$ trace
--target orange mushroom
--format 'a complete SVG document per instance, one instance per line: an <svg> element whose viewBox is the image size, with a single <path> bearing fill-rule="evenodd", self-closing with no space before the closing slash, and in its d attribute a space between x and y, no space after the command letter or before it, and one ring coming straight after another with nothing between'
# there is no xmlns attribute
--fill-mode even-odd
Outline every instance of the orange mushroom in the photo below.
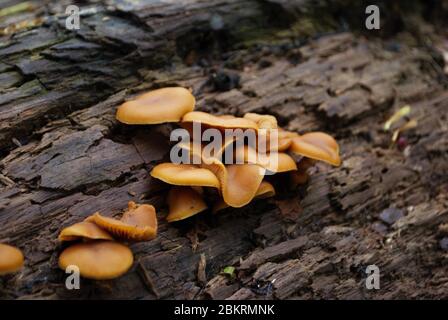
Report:
<svg viewBox="0 0 448 320"><path fill-rule="evenodd" d="M187 89L180 87L169 87L165 88L154 90L139 96L136 99L128 101L118 107L116 115L118 121L128 124L156 124L168 122L179 122L184 115L194 109L195 105L195 98Z"/></svg>
<svg viewBox="0 0 448 320"><path fill-rule="evenodd" d="M323 161L336 166L339 166L341 162L339 154L339 147L336 141L330 136L322 132L312 132L293 138L290 148L291 151L297 154L310 158Z"/></svg>
<svg viewBox="0 0 448 320"><path fill-rule="evenodd" d="M226 129L252 129L257 130L258 126L255 121L248 119L235 117L221 116L217 116L203 112L199 111L193 111L186 114L182 117L182 123L188 124L191 123L200 123L206 126L217 128Z"/></svg>
<svg viewBox="0 0 448 320"><path fill-rule="evenodd" d="M23 267L24 261L24 257L22 253L18 248L8 245L0 243L0 276L8 274L17 272Z"/></svg>
<svg viewBox="0 0 448 320"><path fill-rule="evenodd" d="M185 164L162 163L154 167L151 172L151 176L172 185L196 186L211 187L219 188L220 184L218 178L210 170L193 165Z"/></svg>
<svg viewBox="0 0 448 320"><path fill-rule="evenodd" d="M277 124L277 120L274 116L270 115L263 115L255 113L247 113L242 117L253 121L257 124L260 129L277 129L278 125Z"/></svg>
<svg viewBox="0 0 448 320"><path fill-rule="evenodd" d="M102 240L113 240L112 236L104 230L99 227L94 223L86 221L83 221L70 226L63 229L60 233L58 237L59 241L71 241L79 239Z"/></svg>
<svg viewBox="0 0 448 320"><path fill-rule="evenodd" d="M274 187L270 183L266 181L262 181L255 195L254 199L263 199L267 198L272 197L275 195L275 191ZM214 213L229 207L229 206L223 199L219 199L214 205L212 211Z"/></svg>
<svg viewBox="0 0 448 320"><path fill-rule="evenodd" d="M66 270L68 266L73 265L78 267L82 277L97 280L102 280L113 279L121 276L129 270L133 263L133 255L130 249L124 245L113 241L96 241L76 244L65 249L61 254L59 258L59 266L62 270Z"/></svg>
<svg viewBox="0 0 448 320"><path fill-rule="evenodd" d="M276 173L291 171L297 170L297 165L292 157L285 153L271 152L267 154L259 153L254 149L248 146L241 146L237 147L235 155L238 162L244 161L244 163L249 163L256 164L262 167L271 172Z"/></svg>
<svg viewBox="0 0 448 320"><path fill-rule="evenodd" d="M208 208L206 204L199 193L189 187L173 187L170 191L168 195L169 214L166 218L168 222L172 222L182 220L190 217Z"/></svg>
<svg viewBox="0 0 448 320"><path fill-rule="evenodd" d="M263 179L265 171L262 167L254 164L235 164L231 165L225 166L224 171L221 167L218 174L221 184L221 191L223 199L229 206L236 207L241 207L249 203L254 198L259 187Z"/></svg>
<svg viewBox="0 0 448 320"><path fill-rule="evenodd" d="M130 201L127 209L120 220L103 216L98 212L86 219L86 221L93 222L103 229L115 236L132 241L146 241L155 238L157 231L157 221L155 208L151 205L146 204L138 205L131 201Z"/></svg>

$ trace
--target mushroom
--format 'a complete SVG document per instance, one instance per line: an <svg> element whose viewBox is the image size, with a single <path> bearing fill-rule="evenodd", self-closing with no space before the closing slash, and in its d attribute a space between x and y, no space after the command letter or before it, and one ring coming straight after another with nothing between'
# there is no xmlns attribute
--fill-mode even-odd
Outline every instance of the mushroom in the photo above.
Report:
<svg viewBox="0 0 448 320"><path fill-rule="evenodd" d="M0 276L16 272L22 268L24 263L24 257L22 253L18 248L8 245L0 243Z"/></svg>
<svg viewBox="0 0 448 320"><path fill-rule="evenodd" d="M93 222L103 229L115 236L133 241L146 241L155 238L157 231L157 221L155 208L151 205L146 204L138 205L131 201L128 204L128 208L125 212L120 220L103 216L98 212L86 219L86 221Z"/></svg>
<svg viewBox="0 0 448 320"><path fill-rule="evenodd" d="M293 138L291 143L290 150L295 153L312 159L319 160L323 161L336 166L339 166L341 162L339 155L339 147L336 141L330 136L322 132L312 132Z"/></svg>
<svg viewBox="0 0 448 320"><path fill-rule="evenodd" d="M248 146L241 146L236 149L235 156L238 161L244 160L244 163L249 163L256 164L274 173L277 173L297 170L297 165L292 157L285 153L271 152L267 154L258 153L256 150Z"/></svg>
<svg viewBox="0 0 448 320"><path fill-rule="evenodd" d="M136 99L128 101L119 106L117 110L116 117L118 121L128 124L156 124L168 122L179 122L184 115L194 109L195 105L195 98L187 89L180 87L168 87L165 88L154 90L139 96Z"/></svg>
<svg viewBox="0 0 448 320"><path fill-rule="evenodd" d="M206 126L217 128L226 129L252 129L257 130L258 126L255 121L248 119L235 117L221 116L217 116L209 114L204 112L198 111L193 111L186 114L182 117L182 124L200 123Z"/></svg>
<svg viewBox="0 0 448 320"><path fill-rule="evenodd" d="M151 172L151 176L172 185L194 186L211 187L219 188L220 184L218 179L213 172L205 168L201 168L195 165L183 164L166 163L162 163L154 167Z"/></svg>
<svg viewBox="0 0 448 320"><path fill-rule="evenodd" d="M216 164L211 164L217 168L217 175L220 181L222 197L229 206L236 207L241 207L249 203L254 198L259 187L264 177L265 169L255 164L234 164L223 167Z"/></svg>
<svg viewBox="0 0 448 320"><path fill-rule="evenodd" d="M168 222L172 222L182 220L190 217L208 208L206 204L199 193L189 187L179 187L177 186L172 188L169 192L168 197L169 213L166 218Z"/></svg>
<svg viewBox="0 0 448 320"><path fill-rule="evenodd" d="M275 195L275 191L274 187L270 183L266 181L262 181L255 195L254 199L262 199L272 197ZM229 207L229 205L225 203L224 199L220 199L214 204L212 212L215 213L219 211Z"/></svg>
<svg viewBox="0 0 448 320"><path fill-rule="evenodd" d="M270 115L263 115L255 113L247 113L242 117L253 121L257 124L260 129L277 129L278 125L277 124L277 120L274 116Z"/></svg>
<svg viewBox="0 0 448 320"><path fill-rule="evenodd" d="M63 229L60 233L58 238L60 242L67 241L71 241L79 239L102 240L113 240L112 236L104 230L99 227L94 223L86 221L83 221L70 226Z"/></svg>
<svg viewBox="0 0 448 320"><path fill-rule="evenodd" d="M79 267L80 275L86 278L97 280L104 280L117 278L127 272L133 263L133 255L130 249L126 246L116 242L99 240L101 241L95 241L76 244L65 249L61 254L59 258L59 267L64 270L71 265Z"/></svg>

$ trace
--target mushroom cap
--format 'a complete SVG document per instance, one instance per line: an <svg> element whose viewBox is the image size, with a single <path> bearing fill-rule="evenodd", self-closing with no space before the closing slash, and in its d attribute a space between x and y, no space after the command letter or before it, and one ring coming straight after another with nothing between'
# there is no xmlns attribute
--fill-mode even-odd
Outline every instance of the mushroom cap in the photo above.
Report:
<svg viewBox="0 0 448 320"><path fill-rule="evenodd" d="M255 198L258 199L262 199L272 197L275 195L275 191L274 187L270 183L266 181L262 181L256 193ZM225 203L224 199L220 199L214 204L212 212L215 213L219 211L229 207L229 205Z"/></svg>
<svg viewBox="0 0 448 320"><path fill-rule="evenodd" d="M182 123L190 123L195 122L203 124L207 126L218 128L227 129L225 128L231 129L231 128L235 129L239 128L242 129L251 129L258 130L258 125L252 120L243 118L224 116L217 116L203 112L199 111L193 111L189 112L182 117Z"/></svg>
<svg viewBox="0 0 448 320"><path fill-rule="evenodd" d="M295 161L292 157L285 153L272 152L265 154L259 153L254 149L248 146L243 146L238 148L237 147L235 154L238 159L244 159L244 163L249 163L256 164L264 168L269 171L276 173L297 170L297 166Z"/></svg>
<svg viewBox="0 0 448 320"><path fill-rule="evenodd" d="M255 164L234 164L225 166L225 170L219 170L219 177L221 184L221 190L223 199L229 206L236 207L241 207L249 203L254 198L259 187L263 179L265 171L263 168Z"/></svg>
<svg viewBox="0 0 448 320"><path fill-rule="evenodd" d="M130 249L124 245L113 241L96 241L76 244L69 247L62 252L59 258L59 267L64 271L69 265L74 265L78 267L82 277L97 280L104 280L117 278L127 272L133 263L133 255Z"/></svg>
<svg viewBox="0 0 448 320"><path fill-rule="evenodd" d="M293 138L290 148L291 151L298 154L312 159L319 160L323 161L336 166L340 166L341 160L339 154L339 147L337 143L334 138L327 134L322 132L311 132L300 136Z"/></svg>
<svg viewBox="0 0 448 320"><path fill-rule="evenodd" d="M172 222L182 220L190 217L208 208L206 204L199 193L189 187L179 187L177 186L172 188L169 192L168 197L169 213L166 218L168 222Z"/></svg>
<svg viewBox="0 0 448 320"><path fill-rule="evenodd" d="M80 222L65 228L60 232L58 239L60 241L71 241L83 238L93 240L113 240L112 236L98 226L94 223L86 221Z"/></svg>
<svg viewBox="0 0 448 320"><path fill-rule="evenodd" d="M276 131L276 135L274 135L274 130L272 129L268 130L267 132L259 131L259 138L265 140L267 150L280 152L288 150L292 142L292 138L300 136L295 132L287 131L283 129L279 128ZM276 137L277 141L271 145L271 141L272 137Z"/></svg>
<svg viewBox="0 0 448 320"><path fill-rule="evenodd" d="M172 185L191 186L195 186L212 187L219 188L220 184L218 179L213 172L207 169L198 167L198 166L186 164L163 163L154 167L151 172L151 176Z"/></svg>
<svg viewBox="0 0 448 320"><path fill-rule="evenodd" d="M119 106L117 110L116 117L118 121L128 124L156 124L168 122L179 122L183 115L193 110L195 105L195 99L188 89L180 87L168 87L165 88L154 90L139 96L136 99L128 101Z"/></svg>
<svg viewBox="0 0 448 320"><path fill-rule="evenodd" d="M242 117L253 121L257 124L260 129L277 129L278 127L277 120L274 116L270 115L263 115L255 113L247 113Z"/></svg>
<svg viewBox="0 0 448 320"><path fill-rule="evenodd" d="M24 257L22 253L18 248L8 245L0 243L0 276L3 275L16 272L22 268L24 263Z"/></svg>
<svg viewBox="0 0 448 320"><path fill-rule="evenodd" d="M131 201L128 205L129 207L120 220L103 216L98 212L86 219L88 221L93 222L103 229L115 236L132 241L144 241L154 239L157 233L157 220L155 208L151 205L146 204L138 205Z"/></svg>
<svg viewBox="0 0 448 320"><path fill-rule="evenodd" d="M290 187L293 189L297 188L300 185L306 184L309 178L309 176L306 172L302 171L294 171L289 173L290 183Z"/></svg>

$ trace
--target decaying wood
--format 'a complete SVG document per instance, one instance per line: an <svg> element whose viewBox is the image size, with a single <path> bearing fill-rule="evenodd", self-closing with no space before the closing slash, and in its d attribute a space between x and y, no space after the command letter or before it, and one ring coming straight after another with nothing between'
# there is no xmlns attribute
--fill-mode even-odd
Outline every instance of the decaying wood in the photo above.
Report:
<svg viewBox="0 0 448 320"><path fill-rule="evenodd" d="M16 15L18 21L26 15L45 18L40 26L0 37L0 146L2 158L0 166L0 241L16 245L24 251L27 263L21 273L0 279L0 298L95 298L156 299L179 298L195 299L388 298L448 298L447 249L440 245L448 217L448 95L443 77L431 51L424 47L412 48L403 43L392 48L388 41L366 38L351 32L335 32L302 43L295 32L298 5L290 7L281 1L232 1L129 2L110 0L81 17L81 30L65 31L63 18L48 18L59 9L57 4ZM140 91L169 85L192 87L199 109L217 113L261 112L277 116L282 127L301 133L318 130L330 132L340 143L343 162L339 168L317 165L307 185L269 201L261 200L241 209L229 209L218 215L205 213L184 222L168 225L164 220L167 187L147 174L153 166L167 157L169 126L137 127L118 124L114 117L116 106ZM57 258L64 247L56 241L59 230L98 211L110 216L119 214L130 200L156 205L159 215L159 236L155 240L132 245L136 263L131 271L119 279L105 282L82 280L81 290L65 290L65 273L57 268ZM391 133L383 131L382 125L392 113L407 103L413 108L410 117L418 121L417 127L406 133L407 146L401 149L391 145ZM381 290L367 290L365 286L365 267L374 263L381 269ZM397 208L403 212L403 218L386 222L380 215L386 208ZM234 278L221 273L226 266L236 266ZM294 202L300 202L300 212L285 219L281 211L297 212ZM275 14L285 14L287 21L274 23ZM194 249L191 240L191 232L195 232Z"/></svg>

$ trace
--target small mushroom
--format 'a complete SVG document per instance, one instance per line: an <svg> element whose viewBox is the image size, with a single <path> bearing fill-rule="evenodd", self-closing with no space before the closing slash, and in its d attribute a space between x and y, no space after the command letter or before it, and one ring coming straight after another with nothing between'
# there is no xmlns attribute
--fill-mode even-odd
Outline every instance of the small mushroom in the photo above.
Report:
<svg viewBox="0 0 448 320"><path fill-rule="evenodd" d="M103 216L98 212L86 219L86 221L93 222L103 229L115 236L132 241L144 241L154 239L157 233L157 221L155 208L151 205L146 204L138 205L131 201L130 201L127 209L120 220Z"/></svg>
<svg viewBox="0 0 448 320"><path fill-rule="evenodd" d="M165 88L154 90L139 96L136 99L128 101L118 107L116 115L118 121L128 124L156 124L168 122L179 122L184 115L194 109L195 103L195 98L187 89L180 87L169 87Z"/></svg>
<svg viewBox="0 0 448 320"><path fill-rule="evenodd" d="M244 160L244 163L256 164L274 173L278 173L297 170L297 166L295 160L289 155L285 153L271 152L267 154L258 153L256 150L248 146L241 146L236 149L235 156L238 161Z"/></svg>
<svg viewBox="0 0 448 320"><path fill-rule="evenodd" d="M258 189L254 198L255 199L263 199L267 198L272 197L275 195L275 191L274 187L270 183L266 181L262 181ZM225 203L224 199L220 199L214 204L212 212L215 213L219 211L229 207L229 205Z"/></svg>
<svg viewBox="0 0 448 320"><path fill-rule="evenodd" d="M278 127L277 120L274 116L270 115L263 115L255 113L247 113L242 117L253 121L257 124L260 129L277 129Z"/></svg>
<svg viewBox="0 0 448 320"><path fill-rule="evenodd" d="M290 150L295 153L312 159L319 160L323 161L336 166L339 166L341 162L339 155L339 147L335 139L328 135L322 132L312 132L293 138L291 143Z"/></svg>
<svg viewBox="0 0 448 320"><path fill-rule="evenodd" d="M151 176L172 185L191 186L213 187L217 188L221 187L218 179L213 172L205 168L201 168L195 165L183 164L163 163L154 167L151 172Z"/></svg>
<svg viewBox="0 0 448 320"><path fill-rule="evenodd" d="M182 117L182 123L187 124L197 122L195 123L200 123L206 126L217 128L226 129L238 129L236 128L245 129L251 129L258 130L258 125L252 120L243 118L222 116L217 116L203 112L199 111L193 111L186 114Z"/></svg>
<svg viewBox="0 0 448 320"><path fill-rule="evenodd" d="M169 214L166 218L168 222L172 222L182 220L190 217L208 208L206 204L199 193L189 187L173 187L170 191L168 195Z"/></svg>
<svg viewBox="0 0 448 320"><path fill-rule="evenodd" d="M73 241L79 239L102 240L113 240L112 236L98 226L94 223L86 221L80 222L65 228L61 231L58 238L60 242L67 241Z"/></svg>
<svg viewBox="0 0 448 320"><path fill-rule="evenodd" d="M59 267L64 271L68 266L73 265L78 267L82 277L97 280L104 280L117 278L127 272L133 263L133 255L130 249L126 246L116 242L99 240L101 241L96 241L76 244L69 247L62 252L59 258Z"/></svg>
<svg viewBox="0 0 448 320"><path fill-rule="evenodd" d="M220 180L222 196L224 200L229 206L236 207L241 207L249 203L254 198L259 187L264 177L265 169L255 164L234 164L226 166L224 170L220 169L218 173L218 176Z"/></svg>
<svg viewBox="0 0 448 320"><path fill-rule="evenodd" d="M20 270L23 266L24 262L24 257L22 253L18 248L8 245L0 243L0 276L16 272Z"/></svg>

